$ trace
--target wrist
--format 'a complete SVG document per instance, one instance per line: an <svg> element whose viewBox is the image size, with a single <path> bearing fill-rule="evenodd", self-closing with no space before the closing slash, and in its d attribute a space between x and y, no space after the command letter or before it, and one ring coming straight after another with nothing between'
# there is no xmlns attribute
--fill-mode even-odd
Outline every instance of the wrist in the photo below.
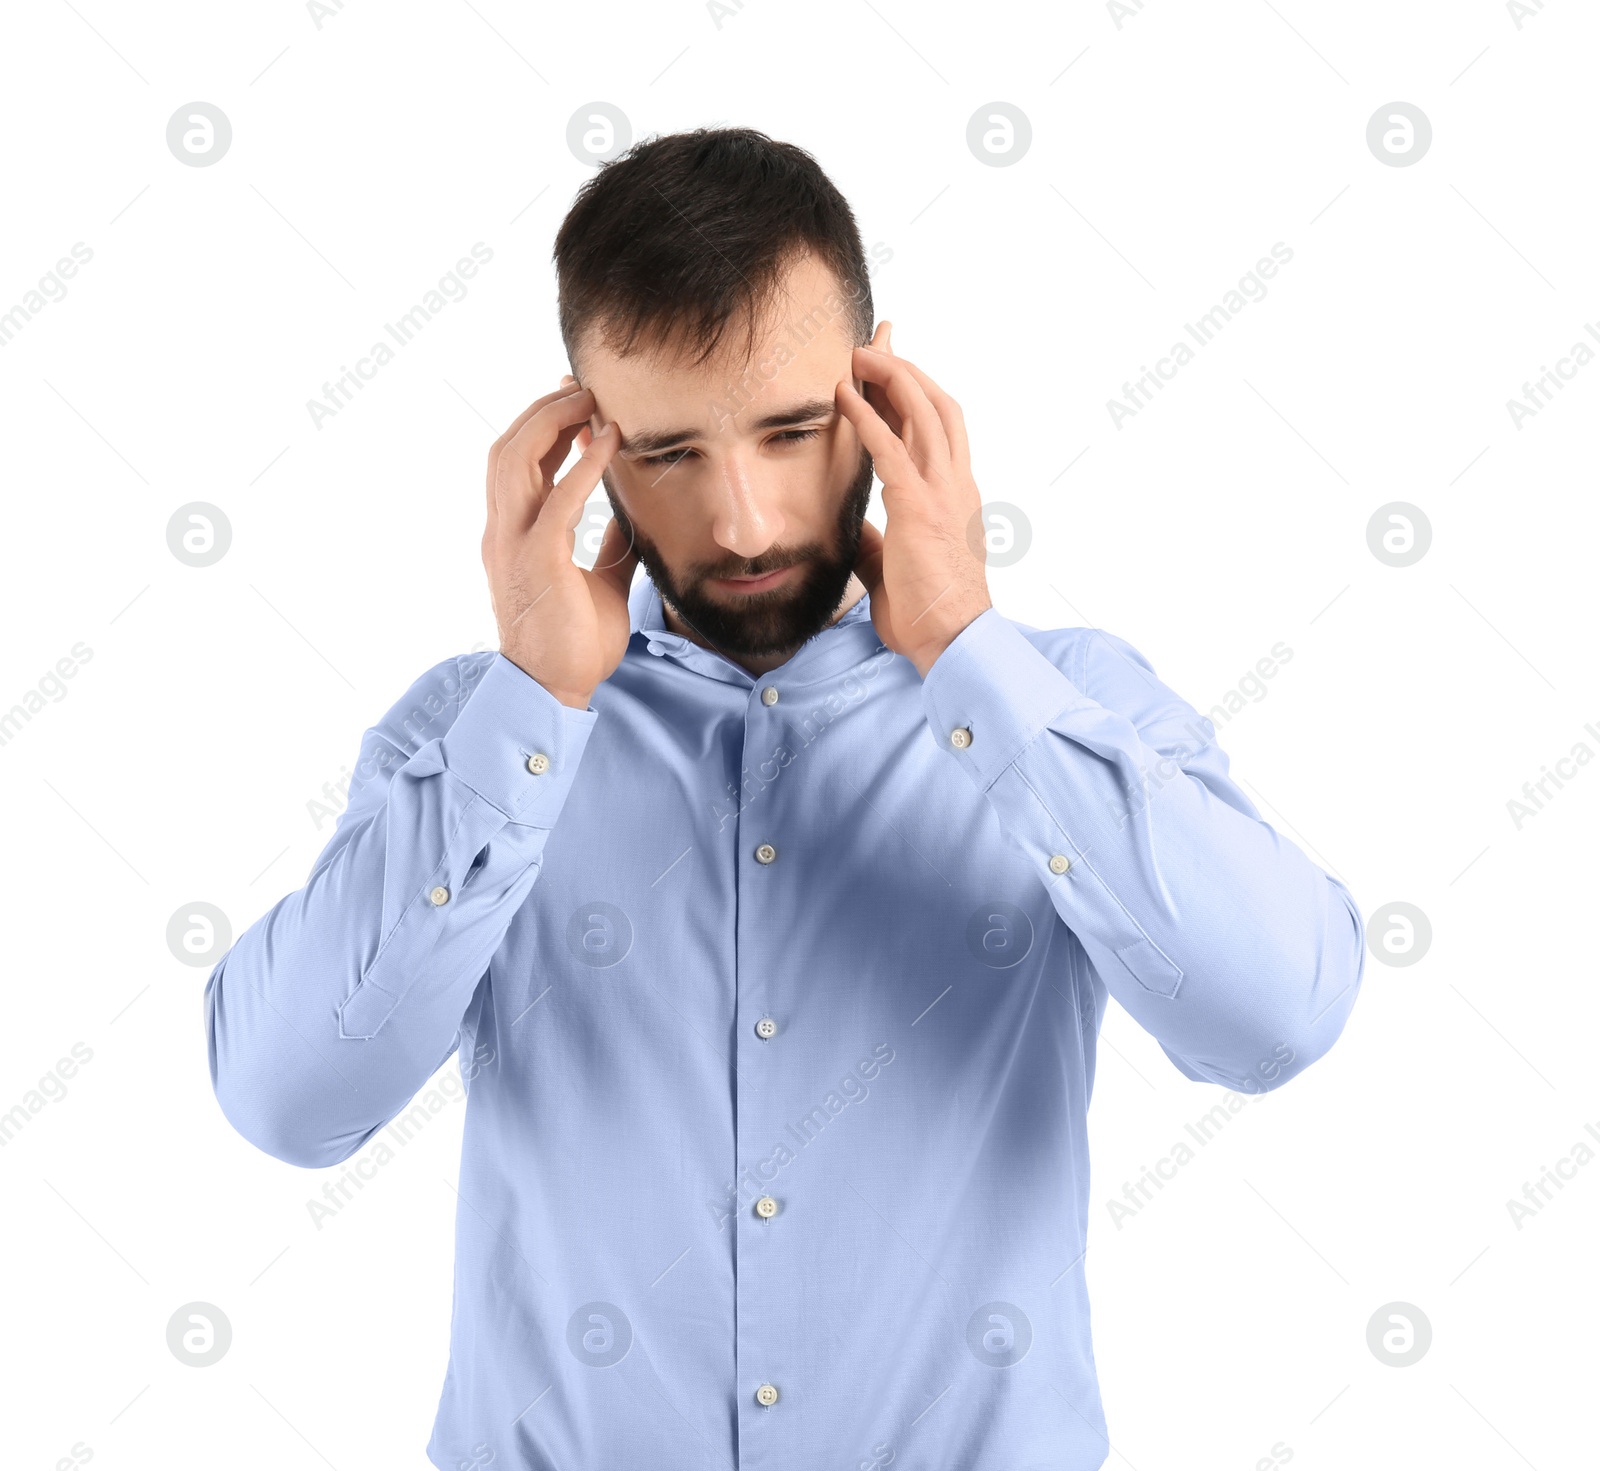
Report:
<svg viewBox="0 0 1600 1471"><path fill-rule="evenodd" d="M525 661L514 652L502 647L499 653L562 704L581 711L587 709L594 689L573 689L547 679L529 666L533 661Z"/></svg>
<svg viewBox="0 0 1600 1471"><path fill-rule="evenodd" d="M975 606L952 619L950 623L941 633L938 639L907 653L906 657L912 662L923 680L942 654L969 625L994 605L987 600L980 606Z"/></svg>

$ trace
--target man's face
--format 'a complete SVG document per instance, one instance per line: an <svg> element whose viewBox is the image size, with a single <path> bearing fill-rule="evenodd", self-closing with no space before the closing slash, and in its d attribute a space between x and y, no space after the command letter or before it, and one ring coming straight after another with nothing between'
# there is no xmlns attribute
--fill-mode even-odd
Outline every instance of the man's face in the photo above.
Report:
<svg viewBox="0 0 1600 1471"><path fill-rule="evenodd" d="M620 356L595 342L582 346L575 372L596 397L594 428L615 419L623 437L604 479L612 510L666 602L707 644L733 658L790 652L829 624L850 580L872 483L872 462L834 403L835 384L851 375L852 317L832 271L808 256L792 266L748 354L742 324L730 331L714 357L699 367L662 354Z"/></svg>

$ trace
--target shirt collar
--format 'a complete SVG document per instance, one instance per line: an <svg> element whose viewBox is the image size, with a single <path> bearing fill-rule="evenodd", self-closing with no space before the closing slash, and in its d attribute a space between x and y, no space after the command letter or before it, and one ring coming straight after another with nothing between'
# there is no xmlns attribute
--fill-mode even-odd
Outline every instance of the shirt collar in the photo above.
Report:
<svg viewBox="0 0 1600 1471"><path fill-rule="evenodd" d="M759 678L767 682L808 683L842 673L885 649L870 618L870 593L862 597L835 622L812 637L783 665L759 677L725 657L667 628L660 593L641 561L636 569L629 597L630 627L630 651L669 659L694 672L729 683L753 686Z"/></svg>

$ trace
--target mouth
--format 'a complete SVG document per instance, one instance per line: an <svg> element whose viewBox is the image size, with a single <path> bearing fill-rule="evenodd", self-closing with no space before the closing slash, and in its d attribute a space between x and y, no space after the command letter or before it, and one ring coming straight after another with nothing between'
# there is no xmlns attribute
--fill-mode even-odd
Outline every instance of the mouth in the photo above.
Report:
<svg viewBox="0 0 1600 1471"><path fill-rule="evenodd" d="M754 577L739 577L710 579L710 584L719 590L739 594L751 594L779 586L798 571L800 564L792 564L776 571Z"/></svg>

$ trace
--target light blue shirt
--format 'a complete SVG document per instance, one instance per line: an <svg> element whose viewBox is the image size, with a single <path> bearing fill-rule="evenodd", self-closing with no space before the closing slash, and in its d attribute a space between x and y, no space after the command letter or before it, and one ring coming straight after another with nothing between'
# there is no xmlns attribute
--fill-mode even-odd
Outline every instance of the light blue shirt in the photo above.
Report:
<svg viewBox="0 0 1600 1471"><path fill-rule="evenodd" d="M263 1151L302 1167L333 1167L376 1139L458 1047L466 1089L450 1361L427 1455L444 1471L876 1470L1091 1471L1107 1457L1084 1278L1089 1192L1086 1119L1108 993L1149 1032L1184 1076L1254 1093L1280 1086L1331 1047L1355 1001L1364 965L1363 924L1351 893L1257 815L1203 721L1127 642L1097 629L1032 630L989 609L962 631L922 679L878 640L864 598L777 669L760 677L665 629L659 595L641 568L634 581L627 655L582 712L565 706L498 652L456 656L425 672L363 740L347 807L305 884L245 930L208 979L204 1001L213 1085L227 1119Z"/></svg>

